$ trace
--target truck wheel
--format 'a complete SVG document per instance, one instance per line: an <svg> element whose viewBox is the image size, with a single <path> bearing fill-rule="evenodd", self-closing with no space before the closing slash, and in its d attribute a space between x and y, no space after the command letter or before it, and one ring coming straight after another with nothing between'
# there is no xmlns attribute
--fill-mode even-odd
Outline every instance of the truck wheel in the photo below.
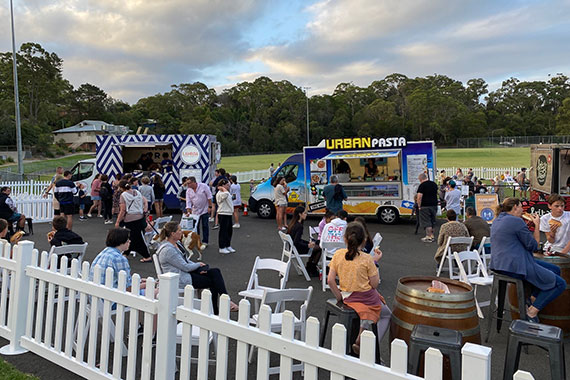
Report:
<svg viewBox="0 0 570 380"><path fill-rule="evenodd" d="M382 207L377 211L377 216L380 222L386 224L394 224L398 221L399 217L399 214L394 207Z"/></svg>
<svg viewBox="0 0 570 380"><path fill-rule="evenodd" d="M275 207L272 202L271 202L267 200L263 200L259 202L258 207L257 213L260 218L265 219L274 218L276 213Z"/></svg>

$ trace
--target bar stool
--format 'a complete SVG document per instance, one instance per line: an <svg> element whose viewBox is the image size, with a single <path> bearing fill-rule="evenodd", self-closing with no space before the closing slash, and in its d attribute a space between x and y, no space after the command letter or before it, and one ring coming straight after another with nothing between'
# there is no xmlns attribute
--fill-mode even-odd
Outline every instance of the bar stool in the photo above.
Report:
<svg viewBox="0 0 570 380"><path fill-rule="evenodd" d="M529 322L521 320L516 320L511 323L509 328L507 349L505 358L504 373L503 380L512 379L514 374L518 370L520 356L521 346L526 345L535 345L548 351L550 361L551 379L566 379L564 353L563 333L560 328L553 326Z"/></svg>
<svg viewBox="0 0 570 380"><path fill-rule="evenodd" d="M411 335L410 341L408 367L408 372L414 375L418 375L419 368L420 364L421 354L431 347L438 349L443 355L448 357L450 362L452 379L457 380L461 380L461 358L462 336L459 331L437 327L422 325L415 325Z"/></svg>
<svg viewBox="0 0 570 380"><path fill-rule="evenodd" d="M524 319L526 315L525 298L525 289L524 280L515 278L495 272L493 272L493 282L489 308L487 318L487 333L485 342L488 342L491 332L493 319L497 319L497 333L500 333L503 319L503 315L506 292L508 283L513 283L516 287L519 312L519 317ZM497 299L497 305L495 310L495 299Z"/></svg>
<svg viewBox="0 0 570 380"><path fill-rule="evenodd" d="M356 339L358 335L360 327L360 319L356 311L343 303L339 304L335 298L326 300L325 313L325 318L321 335L321 339L320 346L323 347L327 331L329 319L331 315L336 316L341 324L346 327L347 332L346 351L349 355L352 344ZM372 322L372 331L376 337L376 362L380 364L380 349L378 339L377 325Z"/></svg>

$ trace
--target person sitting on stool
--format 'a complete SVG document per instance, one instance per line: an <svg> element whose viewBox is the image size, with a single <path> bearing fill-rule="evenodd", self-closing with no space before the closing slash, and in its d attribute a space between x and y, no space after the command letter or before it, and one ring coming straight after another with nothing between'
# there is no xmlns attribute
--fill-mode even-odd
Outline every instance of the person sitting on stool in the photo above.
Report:
<svg viewBox="0 0 570 380"><path fill-rule="evenodd" d="M10 225L17 221L17 230L23 230L25 225L26 219L25 215L17 212L17 208L13 201L10 197L11 191L10 187L5 186L0 188L0 218L7 220Z"/></svg>
<svg viewBox="0 0 570 380"><path fill-rule="evenodd" d="M524 212L519 198L508 197L497 207L495 212L497 216L491 227L491 243L492 251L490 267L493 271L515 278L523 280L531 285L533 289L530 301L531 305L527 309L526 319L530 322L539 323L538 313L548 304L557 298L566 288L566 283L560 275L560 267L533 258L533 252L537 250L540 237L540 217L536 214L531 215L535 228L533 235L521 217Z"/></svg>

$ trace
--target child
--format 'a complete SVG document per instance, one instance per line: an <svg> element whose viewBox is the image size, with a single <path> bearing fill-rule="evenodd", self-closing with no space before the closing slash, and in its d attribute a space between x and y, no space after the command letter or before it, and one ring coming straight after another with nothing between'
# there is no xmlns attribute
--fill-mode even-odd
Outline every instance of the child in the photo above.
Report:
<svg viewBox="0 0 570 380"><path fill-rule="evenodd" d="M558 194L554 193L547 198L548 206L551 211L551 213L542 216L540 220L540 231L545 233L547 241L544 245L544 253L548 255L557 254L567 254L570 250L570 237L569 233L570 219L570 212L564 211L565 205L565 201L563 197Z"/></svg>
<svg viewBox="0 0 570 380"><path fill-rule="evenodd" d="M79 219L82 221L86 220L86 216L84 216L85 203L85 199L86 195L84 189L85 189L85 185L84 184L80 182L81 183L78 183L79 192L78 190L79 206Z"/></svg>
<svg viewBox="0 0 570 380"><path fill-rule="evenodd" d="M154 192L152 186L150 186L150 179L148 176L144 176L141 180L142 184L139 188L140 193L147 199L148 203L148 210L149 214L152 209L152 205L154 202Z"/></svg>
<svg viewBox="0 0 570 380"><path fill-rule="evenodd" d="M235 175L233 175L229 178L231 179L230 194L232 197L232 201L234 209L233 215L234 215L235 222L232 227L235 228L240 228L239 219L239 209L242 205L241 194L241 188L239 184Z"/></svg>

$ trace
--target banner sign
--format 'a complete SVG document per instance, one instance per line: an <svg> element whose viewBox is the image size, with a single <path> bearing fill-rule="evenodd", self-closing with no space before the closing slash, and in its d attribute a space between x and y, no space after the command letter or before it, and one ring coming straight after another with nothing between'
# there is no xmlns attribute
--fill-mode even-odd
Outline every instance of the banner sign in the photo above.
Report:
<svg viewBox="0 0 570 380"><path fill-rule="evenodd" d="M498 205L498 194L475 194L475 200L476 214L478 215L490 224L492 223L495 218L495 209Z"/></svg>

